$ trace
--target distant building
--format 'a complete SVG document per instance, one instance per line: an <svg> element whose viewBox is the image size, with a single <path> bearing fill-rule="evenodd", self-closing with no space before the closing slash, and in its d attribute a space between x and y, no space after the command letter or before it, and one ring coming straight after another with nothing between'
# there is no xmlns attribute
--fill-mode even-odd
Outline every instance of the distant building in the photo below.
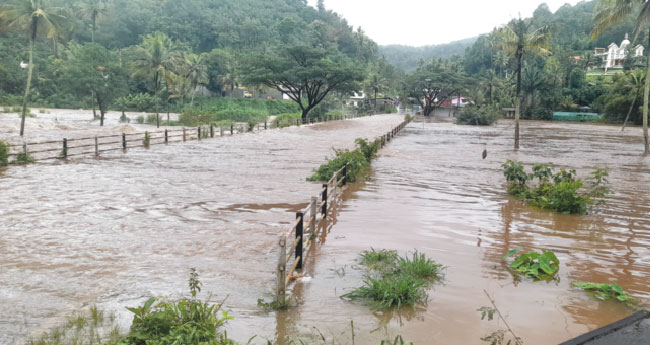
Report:
<svg viewBox="0 0 650 345"><path fill-rule="evenodd" d="M625 60L627 57L628 51L632 58L643 56L644 50L644 46L639 44L632 48L629 48L630 43L628 34L626 32L625 38L619 47L616 43L612 43L606 48L595 48L594 56L602 58L603 64L601 67L607 69L619 69L624 67Z"/></svg>
<svg viewBox="0 0 650 345"><path fill-rule="evenodd" d="M464 107L470 104L472 104L472 102L469 98L463 97L461 95L460 100L458 97L444 100L439 104L443 107L449 108L450 107Z"/></svg>

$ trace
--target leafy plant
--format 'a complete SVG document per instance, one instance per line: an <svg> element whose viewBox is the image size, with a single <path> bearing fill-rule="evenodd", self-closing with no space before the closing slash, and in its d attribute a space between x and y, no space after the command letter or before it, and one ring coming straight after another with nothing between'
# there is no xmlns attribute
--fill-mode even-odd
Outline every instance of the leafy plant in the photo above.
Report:
<svg viewBox="0 0 650 345"><path fill-rule="evenodd" d="M387 339L381 341L380 345L413 345L413 342L406 343L401 336L402 335L397 335L393 341L391 341Z"/></svg>
<svg viewBox="0 0 650 345"><path fill-rule="evenodd" d="M490 105L486 105L484 106L468 106L463 109L457 116L457 123L467 125L488 126L494 124L498 120L499 116L499 111L498 107Z"/></svg>
<svg viewBox="0 0 650 345"><path fill-rule="evenodd" d="M417 251L412 253L412 257L409 258L408 254L404 257L397 257L397 268L400 274L414 277L423 280L439 279L441 277L444 266L437 263L431 259L427 258L425 254Z"/></svg>
<svg viewBox="0 0 650 345"><path fill-rule="evenodd" d="M601 300L605 300L609 298L615 299L621 302L629 303L634 301L632 297L626 292L622 288L619 284L615 283L608 284L600 283L595 283L573 282L572 285L581 288L586 291L593 293L594 297L595 297Z"/></svg>
<svg viewBox="0 0 650 345"><path fill-rule="evenodd" d="M154 114L148 114L145 120L145 123L150 124L156 124L158 120L158 116L160 115Z"/></svg>
<svg viewBox="0 0 650 345"><path fill-rule="evenodd" d="M144 124L145 120L144 116L140 115L136 117L136 122L139 124Z"/></svg>
<svg viewBox="0 0 650 345"><path fill-rule="evenodd" d="M301 114L299 113L285 113L281 114L278 114L273 120L273 127L280 128L288 127L291 126L291 122L298 119L301 119Z"/></svg>
<svg viewBox="0 0 650 345"><path fill-rule="evenodd" d="M260 307L266 310L288 310L291 306L291 300L289 299L280 300L276 299L270 302L267 302L260 298L260 299L257 300L258 307Z"/></svg>
<svg viewBox="0 0 650 345"><path fill-rule="evenodd" d="M313 175L306 180L311 181L329 181L336 171L340 170L343 166L347 165L347 182L355 182L362 177L371 160L375 157L380 145L378 139L371 143L364 139L359 138L355 140L357 147L355 150L335 150L335 158L326 160L327 162L314 171Z"/></svg>
<svg viewBox="0 0 650 345"><path fill-rule="evenodd" d="M145 148L149 148L150 144L150 139L151 139L148 131L145 131L144 137L142 143L143 141L143 145Z"/></svg>
<svg viewBox="0 0 650 345"><path fill-rule="evenodd" d="M9 145L2 141L0 141L0 166L7 166L8 164Z"/></svg>
<svg viewBox="0 0 650 345"><path fill-rule="evenodd" d="M606 170L598 168L592 174L587 191L583 187L583 181L576 178L576 171L562 169L554 174L552 164L534 164L532 173L526 173L522 163L509 160L503 165L505 178L508 182L508 193L524 199L530 204L565 214L573 213L582 214L587 213L587 207L594 203L594 197L603 198L609 190L606 185L608 174ZM528 187L527 183L537 180L537 184L532 187Z"/></svg>
<svg viewBox="0 0 650 345"><path fill-rule="evenodd" d="M370 251L364 251L360 254L361 258L361 264L362 264L370 268L375 268L381 265L387 265L392 266L396 263L398 256L397 251L384 249L377 251L372 247Z"/></svg>
<svg viewBox="0 0 650 345"><path fill-rule="evenodd" d="M553 252L551 251L542 250L541 254L533 251L521 254L509 265L509 267L520 273L524 274L527 277L538 279L542 279L553 278L559 269L559 260ZM503 258L506 259L515 255L523 249L521 246L508 252Z"/></svg>
<svg viewBox="0 0 650 345"><path fill-rule="evenodd" d="M30 164L36 162L36 160L27 152L21 152L17 153L12 164L16 164L20 165L25 164Z"/></svg>
<svg viewBox="0 0 650 345"><path fill-rule="evenodd" d="M486 317L487 316L488 321L492 321L497 310L496 309L496 308L485 306L484 306L476 310L480 312L481 312L481 320L484 320Z"/></svg>
<svg viewBox="0 0 650 345"><path fill-rule="evenodd" d="M122 115L120 117L119 122L122 123L130 123L130 118L128 118L123 112Z"/></svg>
<svg viewBox="0 0 650 345"><path fill-rule="evenodd" d="M415 118L412 115L408 114L406 114L404 118L405 121L408 122L412 121Z"/></svg>

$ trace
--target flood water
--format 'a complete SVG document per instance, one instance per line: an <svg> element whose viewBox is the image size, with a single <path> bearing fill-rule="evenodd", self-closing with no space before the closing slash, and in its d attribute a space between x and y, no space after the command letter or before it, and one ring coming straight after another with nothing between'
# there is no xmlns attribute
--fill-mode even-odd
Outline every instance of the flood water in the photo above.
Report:
<svg viewBox="0 0 650 345"><path fill-rule="evenodd" d="M186 292L189 267L196 267L203 282L203 296L212 291L214 301L227 297L225 306L235 318L228 327L228 334L243 342L256 333L258 341L324 337L351 345L353 320L355 344L378 344L381 339L399 334L416 344L481 344L480 338L505 327L502 322L481 320L477 308L491 305L483 290L491 295L512 329L527 344L554 344L627 316L634 311L614 302L602 302L569 285L572 281L616 282L644 303L650 302L650 158L643 158L640 130L634 127L622 135L618 127L580 124L523 122L521 150L512 151L512 123L505 120L495 127L458 126L438 119L412 123L382 151L370 171L369 180L346 189L343 203L327 235L306 260L305 276L293 288L299 305L284 313L266 312L257 307L257 298L272 298L278 234L286 232L295 214L321 187L303 180L335 148L350 147L355 137L376 137L401 122L401 116L374 117L169 145L85 159L0 169L0 344L15 344L56 324L74 310L93 304L119 312L152 296L177 296ZM396 312L374 311L359 303L344 300L339 297L362 283L364 272L358 265L358 252L372 248L396 249L403 254L416 248L447 267L444 282L430 290L428 304ZM593 208L589 215L560 215L527 206L506 194L501 165L509 158L529 163L546 162L575 169L583 177L596 165L609 168L612 193L605 205ZM558 282L515 281L500 261L502 256L517 245L530 249L554 249L561 261ZM481 160L482 149L488 149L488 158Z"/></svg>
<svg viewBox="0 0 650 345"><path fill-rule="evenodd" d="M333 230L307 267L314 277L298 287L303 304L289 313L283 321L289 331L307 336L321 333L345 343L352 343L351 320L354 324L355 344L378 344L380 340L398 335L417 344L483 344L479 339L506 327L502 322L482 320L478 308L491 305L484 290L493 298L512 329L527 344L556 344L629 315L634 311L615 302L602 302L570 285L573 281L618 283L644 305L650 301L650 157L642 157L641 133L638 127L621 135L619 127L582 124L527 122L522 123L522 148L516 153L512 148L512 122L504 120L496 127L459 126L434 120L413 123L379 155L366 183L350 190ZM341 295L362 284L364 271L358 264L358 252L371 249L396 249L402 254L417 249L447 267L444 282L431 288L427 305L396 312L374 311L361 304L340 299ZM589 215L561 215L527 206L521 201L507 195L501 165L508 159L519 160L529 164L553 162L558 166L575 168L583 178L596 165L609 168L612 193L606 204L592 209ZM516 283L501 261L503 255L519 245L528 250L553 249L560 259L559 281L536 282L526 279ZM480 157L484 148L489 152L486 160ZM319 331L307 327L316 325Z"/></svg>
<svg viewBox="0 0 650 345"><path fill-rule="evenodd" d="M321 184L306 182L305 178L333 152L332 148L350 148L357 137L373 138L387 132L402 121L402 116L386 115L298 127L294 127L184 143L152 146L150 150L140 149L65 162L49 162L0 170L0 344L15 344L59 324L75 311L96 304L107 311L118 311L127 327L130 321L124 307L138 305L151 296L176 296L188 293L187 282L190 268L195 266L203 283L203 297L213 294L213 302L227 298L225 306L237 320L229 327L229 334L245 341L251 336L251 330L263 337L275 334L275 316L257 308L257 298L269 298L274 289L278 234L287 232L297 210L305 207L311 196L319 193Z"/></svg>

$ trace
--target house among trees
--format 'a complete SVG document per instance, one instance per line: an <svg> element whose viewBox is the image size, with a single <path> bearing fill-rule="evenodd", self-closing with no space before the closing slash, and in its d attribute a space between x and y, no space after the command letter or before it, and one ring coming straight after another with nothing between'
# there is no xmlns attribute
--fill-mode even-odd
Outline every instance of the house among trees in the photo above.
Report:
<svg viewBox="0 0 650 345"><path fill-rule="evenodd" d="M620 46L613 42L606 48L595 48L594 56L602 59L603 66L599 66L606 69L604 70L613 69L622 69L624 66L625 60L628 54L631 54L632 58L642 57L644 52L644 47L640 44L632 48L629 48L630 43L628 34L626 33L625 37Z"/></svg>

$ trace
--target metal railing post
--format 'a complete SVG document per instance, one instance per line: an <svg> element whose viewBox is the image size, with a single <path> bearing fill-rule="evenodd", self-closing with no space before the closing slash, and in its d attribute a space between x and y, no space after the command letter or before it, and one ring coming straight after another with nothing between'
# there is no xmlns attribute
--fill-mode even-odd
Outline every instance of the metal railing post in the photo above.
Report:
<svg viewBox="0 0 650 345"><path fill-rule="evenodd" d="M314 196L311 198L310 211L310 220L311 218L310 227L310 236L314 236L316 232L316 221L317 207L318 197Z"/></svg>
<svg viewBox="0 0 650 345"><path fill-rule="evenodd" d="M277 268L276 295L276 301L280 302L284 302L286 297L286 287L285 283L286 279L286 236L281 236L279 243L280 250L278 264Z"/></svg>
<svg viewBox="0 0 650 345"><path fill-rule="evenodd" d="M164 136L164 143L167 144L168 144L168 131L169 130L165 129Z"/></svg>
<svg viewBox="0 0 650 345"><path fill-rule="evenodd" d="M95 156L99 156L98 142L98 138L96 135L94 139L95 147Z"/></svg>
<svg viewBox="0 0 650 345"><path fill-rule="evenodd" d="M231 124L230 129L230 134L233 135L234 133L234 125Z"/></svg>
<svg viewBox="0 0 650 345"><path fill-rule="evenodd" d="M303 243L304 241L303 234L304 212L296 212L296 219L299 219L298 223L296 227L296 234L297 244L295 250L295 258L298 259L296 269L302 269L303 259Z"/></svg>
<svg viewBox="0 0 650 345"><path fill-rule="evenodd" d="M197 127L197 140L199 140L200 142L201 138L201 127L199 127L201 126Z"/></svg>
<svg viewBox="0 0 650 345"><path fill-rule="evenodd" d="M347 183L348 176L347 173L347 163L343 168L343 175L342 184L344 187Z"/></svg>
<svg viewBox="0 0 650 345"><path fill-rule="evenodd" d="M123 150L126 150L127 149L126 134L124 133L122 133L122 146Z"/></svg>
<svg viewBox="0 0 650 345"><path fill-rule="evenodd" d="M327 204L328 198L327 200L328 192L328 184L323 184L322 187L323 187L322 196L322 203L323 203L321 212L322 216L322 218L326 218L327 214Z"/></svg>
<svg viewBox="0 0 650 345"><path fill-rule="evenodd" d="M186 140L186 130L183 126L182 130L182 134L183 142L187 141Z"/></svg>

